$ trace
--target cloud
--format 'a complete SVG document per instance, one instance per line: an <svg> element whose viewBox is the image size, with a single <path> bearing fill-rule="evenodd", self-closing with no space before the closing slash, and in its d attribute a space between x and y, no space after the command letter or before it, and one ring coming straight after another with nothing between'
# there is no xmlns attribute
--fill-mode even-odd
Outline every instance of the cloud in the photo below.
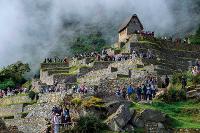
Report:
<svg viewBox="0 0 200 133"><path fill-rule="evenodd" d="M70 40L80 32L84 33L87 32L88 25L96 26L102 31L109 42L113 42L116 41L117 34L117 30L120 24L129 16L136 13L143 23L146 30L154 31L159 35L170 35L174 34L178 35L193 31L193 30L197 25L198 16L190 11L194 4L194 2L188 2L184 0L180 2L180 0L175 1L173 0L165 1L167 0L9 0L0 0L0 66L4 66L13 63L18 60L22 60L31 64L32 68L38 68L40 62L47 56L54 56L51 51L56 49L60 55L66 55L70 53ZM192 18L195 21L191 21Z"/></svg>

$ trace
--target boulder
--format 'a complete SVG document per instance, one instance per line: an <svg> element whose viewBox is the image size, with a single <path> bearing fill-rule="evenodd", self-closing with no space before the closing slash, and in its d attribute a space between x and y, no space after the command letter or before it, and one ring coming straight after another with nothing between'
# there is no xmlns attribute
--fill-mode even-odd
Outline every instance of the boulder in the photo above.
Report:
<svg viewBox="0 0 200 133"><path fill-rule="evenodd" d="M126 125L124 129L126 133L127 132L133 132L134 130L134 129L133 125L129 124L127 125Z"/></svg>
<svg viewBox="0 0 200 133"><path fill-rule="evenodd" d="M145 124L144 125L144 120L141 118L137 116L132 119L132 124L137 127L140 128L144 128Z"/></svg>
<svg viewBox="0 0 200 133"><path fill-rule="evenodd" d="M148 109L145 110L138 114L134 117L132 119L132 121L131 119L133 125L139 128L143 128L145 127L145 123L147 122L151 122L160 123L160 126L163 122L164 124L167 120L166 115L159 111Z"/></svg>
<svg viewBox="0 0 200 133"><path fill-rule="evenodd" d="M112 101L105 104L106 112L107 110L107 115L109 116L114 113L116 112L120 105L124 104L124 105L128 107L129 106L131 105L131 102L127 101L121 101L115 100L117 101ZM135 110L133 108L132 112L133 110L132 114L133 114Z"/></svg>
<svg viewBox="0 0 200 133"><path fill-rule="evenodd" d="M141 118L146 122L147 121L158 122L156 123L161 122L165 122L166 120L166 115L163 113L159 111L148 109L147 109L142 112L141 113L142 118L141 116Z"/></svg>
<svg viewBox="0 0 200 133"><path fill-rule="evenodd" d="M127 124L132 117L133 114L130 111L128 107L129 106L127 106L123 104L124 105L120 105L116 112L110 116L108 118L105 122L110 128L111 130L116 131L122 131L123 129Z"/></svg>

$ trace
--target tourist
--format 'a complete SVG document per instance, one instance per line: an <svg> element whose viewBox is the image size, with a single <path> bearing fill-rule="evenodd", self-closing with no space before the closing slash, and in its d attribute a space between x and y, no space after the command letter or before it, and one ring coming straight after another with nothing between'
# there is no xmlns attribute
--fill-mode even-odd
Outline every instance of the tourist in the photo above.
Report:
<svg viewBox="0 0 200 133"><path fill-rule="evenodd" d="M147 94L147 100L148 102L151 98L152 93L150 92L152 92L151 87L151 85L149 83L147 86L146 96Z"/></svg>
<svg viewBox="0 0 200 133"><path fill-rule="evenodd" d="M54 105L52 109L52 112L55 113L59 113L60 112L58 107L55 105Z"/></svg>
<svg viewBox="0 0 200 133"><path fill-rule="evenodd" d="M195 66L200 67L200 64L199 59L196 59L195 64Z"/></svg>
<svg viewBox="0 0 200 133"><path fill-rule="evenodd" d="M187 81L185 77L182 76L181 82L182 86L182 89L186 89L185 88L187 84Z"/></svg>
<svg viewBox="0 0 200 133"><path fill-rule="evenodd" d="M146 95L147 88L146 88L145 84L142 84L141 91L141 96L142 100L146 100L147 96Z"/></svg>
<svg viewBox="0 0 200 133"><path fill-rule="evenodd" d="M54 131L54 133L59 133L59 128L60 122L60 118L58 113L56 113L53 117Z"/></svg>
<svg viewBox="0 0 200 133"><path fill-rule="evenodd" d="M126 90L124 85L121 85L119 89L120 90L120 94L125 100L126 96Z"/></svg>
<svg viewBox="0 0 200 133"><path fill-rule="evenodd" d="M0 90L0 98L3 98L4 95L2 90Z"/></svg>
<svg viewBox="0 0 200 133"><path fill-rule="evenodd" d="M134 93L135 90L134 89L130 84L129 87L127 89L128 100L131 100L130 96Z"/></svg>
<svg viewBox="0 0 200 133"><path fill-rule="evenodd" d="M138 101L142 101L141 100L142 91L141 86L137 85L139 86L136 88L137 97Z"/></svg>
<svg viewBox="0 0 200 133"><path fill-rule="evenodd" d="M120 97L121 95L120 87L117 87L115 94L117 97Z"/></svg>
<svg viewBox="0 0 200 133"><path fill-rule="evenodd" d="M142 50L141 54L140 52L139 55L141 59L144 58L144 54Z"/></svg>
<svg viewBox="0 0 200 133"><path fill-rule="evenodd" d="M170 82L169 78L166 74L165 79L165 87L166 89L169 85L169 81Z"/></svg>
<svg viewBox="0 0 200 133"><path fill-rule="evenodd" d="M67 125L71 120L69 110L70 109L67 108L63 109L63 113L64 121L63 120L64 125Z"/></svg>
<svg viewBox="0 0 200 133"><path fill-rule="evenodd" d="M132 60L135 60L137 58L137 54L135 50L133 50L132 53Z"/></svg>
<svg viewBox="0 0 200 133"><path fill-rule="evenodd" d="M156 89L154 85L152 83L151 86L151 92L152 90L151 94L152 92L152 97L154 98L156 94Z"/></svg>
<svg viewBox="0 0 200 133"><path fill-rule="evenodd" d="M197 66L196 66L192 68L192 73L194 76L198 75L199 72Z"/></svg>

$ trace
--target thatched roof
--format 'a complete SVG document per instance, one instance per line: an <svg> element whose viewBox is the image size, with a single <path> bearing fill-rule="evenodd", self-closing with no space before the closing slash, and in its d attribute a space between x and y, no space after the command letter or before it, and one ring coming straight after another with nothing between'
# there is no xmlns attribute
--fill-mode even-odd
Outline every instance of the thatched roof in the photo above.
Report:
<svg viewBox="0 0 200 133"><path fill-rule="evenodd" d="M120 27L118 31L119 32L120 32L125 29L133 18L134 18L138 19L139 22L142 30L143 30L143 26L139 19L136 14L133 15L127 18L124 22Z"/></svg>

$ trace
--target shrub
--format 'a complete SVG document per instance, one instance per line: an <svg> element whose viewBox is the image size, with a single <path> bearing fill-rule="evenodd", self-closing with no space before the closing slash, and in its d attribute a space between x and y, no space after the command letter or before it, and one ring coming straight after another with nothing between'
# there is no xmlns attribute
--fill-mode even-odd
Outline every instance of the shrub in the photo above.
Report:
<svg viewBox="0 0 200 133"><path fill-rule="evenodd" d="M90 98L83 101L82 104L83 106L88 107L94 106L98 107L102 106L102 99L92 96L91 98L90 96Z"/></svg>
<svg viewBox="0 0 200 133"><path fill-rule="evenodd" d="M193 76L192 79L192 83L195 85L200 84L200 75L195 75L197 76Z"/></svg>
<svg viewBox="0 0 200 133"><path fill-rule="evenodd" d="M174 73L172 77L171 82L172 84L176 84L181 82L181 79L183 75L182 73Z"/></svg>
<svg viewBox="0 0 200 133"><path fill-rule="evenodd" d="M158 99L159 99L164 102L169 103L173 102L182 101L186 100L186 91L184 89L180 89L180 90L174 88L170 88L167 93L163 93L165 94L159 96Z"/></svg>
<svg viewBox="0 0 200 133"><path fill-rule="evenodd" d="M75 126L75 130L80 133L101 133L105 130L108 129L105 123L104 123L99 119L93 116L83 116L85 117L80 117L80 118L77 122L77 126Z"/></svg>
<svg viewBox="0 0 200 133"><path fill-rule="evenodd" d="M28 95L30 99L31 97L32 100L37 99L38 99L38 93L36 93L33 91L29 91Z"/></svg>
<svg viewBox="0 0 200 133"><path fill-rule="evenodd" d="M81 105L82 101L83 100L79 98L75 98L71 100L71 103L77 105L75 106L80 105Z"/></svg>

